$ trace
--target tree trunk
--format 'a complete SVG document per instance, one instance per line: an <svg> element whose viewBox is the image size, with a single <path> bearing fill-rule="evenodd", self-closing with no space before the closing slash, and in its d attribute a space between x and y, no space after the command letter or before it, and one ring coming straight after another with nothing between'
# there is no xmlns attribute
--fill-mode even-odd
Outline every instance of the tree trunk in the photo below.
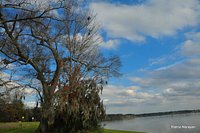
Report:
<svg viewBox="0 0 200 133"><path fill-rule="evenodd" d="M44 100L41 104L42 111L41 114L40 124L37 130L38 133L45 133L49 132L48 133L53 131L54 117L54 111L52 110L53 108L51 104L52 98L51 93L49 93L49 89L51 88L45 86L45 90L44 88L43 93Z"/></svg>
<svg viewBox="0 0 200 133"><path fill-rule="evenodd" d="M38 128L36 132L39 133L44 133L48 132L48 122L47 118L41 118L39 127Z"/></svg>

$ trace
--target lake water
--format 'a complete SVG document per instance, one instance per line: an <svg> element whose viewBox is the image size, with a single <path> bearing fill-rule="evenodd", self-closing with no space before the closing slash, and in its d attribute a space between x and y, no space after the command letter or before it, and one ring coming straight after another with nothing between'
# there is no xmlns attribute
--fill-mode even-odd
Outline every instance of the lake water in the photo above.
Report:
<svg viewBox="0 0 200 133"><path fill-rule="evenodd" d="M124 130L129 131L138 131L150 133L200 133L200 113L190 113L192 114L188 114L168 115L163 116L145 117L140 117L128 120L112 121L107 122L103 122L104 127L108 129Z"/></svg>

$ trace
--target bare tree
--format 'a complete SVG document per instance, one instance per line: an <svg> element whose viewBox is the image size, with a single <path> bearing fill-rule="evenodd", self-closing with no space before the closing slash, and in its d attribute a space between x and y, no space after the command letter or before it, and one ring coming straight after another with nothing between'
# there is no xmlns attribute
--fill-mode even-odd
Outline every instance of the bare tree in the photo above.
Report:
<svg viewBox="0 0 200 133"><path fill-rule="evenodd" d="M117 56L105 57L103 56L98 47L98 31L99 27L95 22L95 16L81 3L71 0L62 1L62 0L51 1L45 6L40 4L38 0L33 1L25 0L14 1L2 0L0 7L0 54L1 56L7 64L11 64L15 66L12 70L16 72L17 77L27 78L22 81L15 81L20 84L35 89L38 93L42 110L42 115L38 131L43 132L59 130L61 132L71 132L74 130L89 129L90 128L91 121L95 121L97 126L99 119L103 117L104 111L103 104L98 94L102 91L106 79L112 76L119 76L118 70L120 66L120 61ZM34 84L35 81L39 81L39 85ZM59 121L63 122L61 128Z"/></svg>

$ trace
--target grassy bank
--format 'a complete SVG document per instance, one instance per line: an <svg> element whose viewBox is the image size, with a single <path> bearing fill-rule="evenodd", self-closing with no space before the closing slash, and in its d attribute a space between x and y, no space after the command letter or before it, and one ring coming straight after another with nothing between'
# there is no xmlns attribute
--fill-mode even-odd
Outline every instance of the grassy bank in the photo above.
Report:
<svg viewBox="0 0 200 133"><path fill-rule="evenodd" d="M17 122L11 122L7 123L0 123L0 133L34 133L34 132L37 128L39 125L39 123L37 122L21 122L23 123Z"/></svg>
<svg viewBox="0 0 200 133"><path fill-rule="evenodd" d="M37 122L24 122L20 123L16 122L10 122L8 123L0 123L0 133L34 133L34 132L38 126L40 124ZM140 133L138 132L125 131L113 130L107 129L103 129L103 133Z"/></svg>

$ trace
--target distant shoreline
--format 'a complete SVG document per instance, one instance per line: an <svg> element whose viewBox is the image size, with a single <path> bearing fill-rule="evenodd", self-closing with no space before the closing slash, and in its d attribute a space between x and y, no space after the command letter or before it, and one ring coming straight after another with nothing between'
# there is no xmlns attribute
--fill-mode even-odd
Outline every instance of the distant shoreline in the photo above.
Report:
<svg viewBox="0 0 200 133"><path fill-rule="evenodd" d="M149 117L156 116L171 115L181 114L196 113L200 113L200 109L196 109L198 110L184 110L174 111L160 112L150 113L134 114L107 114L104 120L102 121L107 121L122 120L131 119L139 117Z"/></svg>

